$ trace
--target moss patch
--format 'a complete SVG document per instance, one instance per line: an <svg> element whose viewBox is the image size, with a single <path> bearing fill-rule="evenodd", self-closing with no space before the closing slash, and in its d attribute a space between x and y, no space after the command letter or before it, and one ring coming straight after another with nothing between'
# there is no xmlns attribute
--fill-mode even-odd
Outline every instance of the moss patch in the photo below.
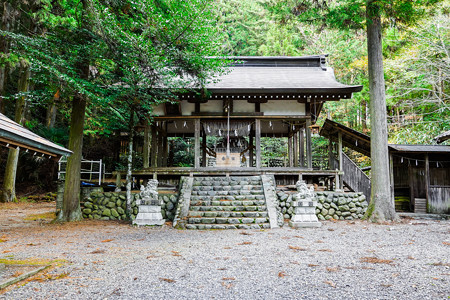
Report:
<svg viewBox="0 0 450 300"><path fill-rule="evenodd" d="M24 220L30 220L32 221L46 219L55 219L56 217L56 216L55 212L46 212L48 213L39 214L35 214L29 215L24 218Z"/></svg>

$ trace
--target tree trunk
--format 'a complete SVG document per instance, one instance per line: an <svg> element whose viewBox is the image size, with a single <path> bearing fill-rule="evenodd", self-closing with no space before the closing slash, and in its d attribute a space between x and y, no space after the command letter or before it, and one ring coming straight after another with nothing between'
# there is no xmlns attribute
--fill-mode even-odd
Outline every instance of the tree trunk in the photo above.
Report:
<svg viewBox="0 0 450 300"><path fill-rule="evenodd" d="M53 98L51 101L51 102L47 108L46 121L46 127L49 128L54 128L56 119L56 115L57 111L56 104L59 100L60 95L60 91L58 88L58 90L53 97Z"/></svg>
<svg viewBox="0 0 450 300"><path fill-rule="evenodd" d="M15 189L15 185L17 168L19 153L19 147L16 149L10 149L8 155L5 171L5 176L4 176L2 192L0 196L0 202L11 202L16 200ZM24 61L22 61L21 64L18 85L18 91L23 93L27 92L29 87L30 69L29 65ZM24 115L26 103L26 97L22 96L17 99L15 110L15 121L23 126L24 120Z"/></svg>
<svg viewBox="0 0 450 300"><path fill-rule="evenodd" d="M396 215L394 205L391 198L390 191L389 165L388 142L386 113L385 84L383 68L382 45L382 29L379 8L375 0L368 0L367 4L367 31L368 53L369 86L370 94L370 100L371 142L372 175L371 182L371 200L364 218L373 221L379 222L387 220L396 220Z"/></svg>
<svg viewBox="0 0 450 300"><path fill-rule="evenodd" d="M7 62L4 65L0 66L0 113L4 113L5 107L5 99L4 97L7 78L8 68ZM13 14L11 13L12 9L10 4L6 0L3 4L1 16L1 29L9 32ZM9 52L9 44L4 36L0 35L0 53L6 56Z"/></svg>
<svg viewBox="0 0 450 300"><path fill-rule="evenodd" d="M80 206L80 196L81 164L82 156L83 136L84 122L86 106L86 101L85 96L77 93L73 99L71 117L69 139L69 150L73 151L72 155L68 157L67 162L65 185L62 210L58 216L58 221L67 222L81 220L82 216Z"/></svg>
<svg viewBox="0 0 450 300"><path fill-rule="evenodd" d="M129 135L130 133L129 139L128 162L126 180L126 196L127 200L126 211L127 216L132 222L132 206L131 208L132 202L132 192L131 194L132 186L132 164L133 150L134 122L134 112L132 108L130 113L129 128Z"/></svg>

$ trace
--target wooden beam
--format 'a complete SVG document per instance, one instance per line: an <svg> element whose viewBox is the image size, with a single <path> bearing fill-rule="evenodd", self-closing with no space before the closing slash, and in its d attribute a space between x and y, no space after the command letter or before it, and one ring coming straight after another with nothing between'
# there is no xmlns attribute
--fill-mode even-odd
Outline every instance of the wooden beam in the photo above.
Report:
<svg viewBox="0 0 450 300"><path fill-rule="evenodd" d="M202 167L206 167L207 165L207 136L205 131L203 131L202 144Z"/></svg>
<svg viewBox="0 0 450 300"><path fill-rule="evenodd" d="M194 166L195 168L199 168L200 166L200 119L195 119L194 123L195 125L194 137L195 141L194 146Z"/></svg>
<svg viewBox="0 0 450 300"><path fill-rule="evenodd" d="M299 165L299 152L298 131L294 131L293 140L293 165L294 167L298 167Z"/></svg>
<svg viewBox="0 0 450 300"><path fill-rule="evenodd" d="M428 204L430 201L430 175L429 160L429 156L427 152L425 155L425 180L426 198L426 206L428 209Z"/></svg>
<svg viewBox="0 0 450 300"><path fill-rule="evenodd" d="M389 155L389 176L390 184L391 198L392 204L395 208L395 204L394 183L394 167L393 156L391 152Z"/></svg>
<svg viewBox="0 0 450 300"><path fill-rule="evenodd" d="M163 142L164 144L164 140L162 132L159 131L157 137L157 165L161 167L163 167L164 147Z"/></svg>
<svg viewBox="0 0 450 300"><path fill-rule="evenodd" d="M144 131L144 135L143 154L143 167L145 168L149 168L150 164L150 127L148 123L148 120L146 120Z"/></svg>
<svg viewBox="0 0 450 300"><path fill-rule="evenodd" d="M151 128L151 140L150 159L150 163L151 167L157 167L157 131L155 125L152 125Z"/></svg>
<svg viewBox="0 0 450 300"><path fill-rule="evenodd" d="M308 169L312 169L312 149L311 130L310 128L311 124L311 120L307 118L305 128L306 132L305 137L306 135L306 147L307 167Z"/></svg>
<svg viewBox="0 0 450 300"><path fill-rule="evenodd" d="M340 131L338 134L338 153L339 167L339 171L343 171L343 162L342 145L342 134ZM343 188L342 183L342 176L339 176L339 189L341 189Z"/></svg>
<svg viewBox="0 0 450 300"><path fill-rule="evenodd" d="M293 138L291 133L292 129L290 125L289 129L288 140L288 165L289 167L293 167L293 160L294 156L293 151Z"/></svg>
<svg viewBox="0 0 450 300"><path fill-rule="evenodd" d="M305 167L305 140L304 135L305 131L303 126L299 131L298 133L299 137L299 164L301 167Z"/></svg>
<svg viewBox="0 0 450 300"><path fill-rule="evenodd" d="M261 145L260 141L261 133L261 120L259 119L255 119L255 135L256 161L256 167L257 169L261 168Z"/></svg>
<svg viewBox="0 0 450 300"><path fill-rule="evenodd" d="M253 167L254 159L254 138L255 134L254 133L253 126L251 126L250 134L249 139L249 167Z"/></svg>

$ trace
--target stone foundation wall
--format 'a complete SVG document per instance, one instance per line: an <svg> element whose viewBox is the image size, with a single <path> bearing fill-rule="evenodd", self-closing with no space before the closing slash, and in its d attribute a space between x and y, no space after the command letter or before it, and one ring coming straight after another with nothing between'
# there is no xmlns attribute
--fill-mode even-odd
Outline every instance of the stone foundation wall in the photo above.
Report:
<svg viewBox="0 0 450 300"><path fill-rule="evenodd" d="M126 207L126 192L93 192L89 197L85 197L81 203L81 207L84 218L106 220L126 220L127 218L125 213ZM163 202L162 207L162 215L164 219L173 220L175 210L178 199L177 194L159 194L158 197ZM139 192L134 194L132 194L133 198L131 205L132 209L132 218L134 219L138 213L138 209L135 201L140 198Z"/></svg>
<svg viewBox="0 0 450 300"><path fill-rule="evenodd" d="M316 208L316 214L319 220L327 220L331 219L342 220L346 220L361 219L366 211L368 205L365 196L361 193L345 193L328 191L330 192L315 192L317 198L318 204ZM295 192L278 191L277 193L280 209L285 219L291 219L294 212L294 207L292 207L292 203Z"/></svg>

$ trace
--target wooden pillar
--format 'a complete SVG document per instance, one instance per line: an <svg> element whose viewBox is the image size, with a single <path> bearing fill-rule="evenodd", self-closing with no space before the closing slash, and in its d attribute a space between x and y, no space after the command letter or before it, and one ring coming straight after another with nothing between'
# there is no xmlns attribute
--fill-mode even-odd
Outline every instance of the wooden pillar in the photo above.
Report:
<svg viewBox="0 0 450 300"><path fill-rule="evenodd" d="M303 127L299 130L299 164L301 167L305 167L305 142L304 133L305 131Z"/></svg>
<svg viewBox="0 0 450 300"><path fill-rule="evenodd" d="M428 204L430 200L429 198L430 196L430 174L429 161L429 157L428 153L426 154L425 155L425 180L426 198L426 206L428 209Z"/></svg>
<svg viewBox="0 0 450 300"><path fill-rule="evenodd" d="M339 171L342 172L343 170L343 161L342 144L342 134L340 131L338 134L338 153L339 167ZM339 185L338 189L342 189L343 188L342 183L342 175L339 176L339 182L336 184Z"/></svg>
<svg viewBox="0 0 450 300"><path fill-rule="evenodd" d="M160 131L158 131L157 140L157 163L158 167L162 167L163 166L164 150L164 144L163 146L164 140L163 133Z"/></svg>
<svg viewBox="0 0 450 300"><path fill-rule="evenodd" d="M249 167L253 167L254 161L254 132L252 127L250 131L249 142Z"/></svg>
<svg viewBox="0 0 450 300"><path fill-rule="evenodd" d="M394 164L393 157L392 153L390 153L389 158L390 167L389 169L390 173L389 174L390 179L390 184L391 198L392 204L395 208L395 197L394 190L395 192L394 185Z"/></svg>
<svg viewBox="0 0 450 300"><path fill-rule="evenodd" d="M311 120L307 118L306 122L306 126L305 128L306 132L305 137L306 135L306 151L307 167L308 169L312 169L312 150L311 131L311 127L310 129L311 124Z"/></svg>
<svg viewBox="0 0 450 300"><path fill-rule="evenodd" d="M163 166L166 167L168 166L169 147L169 146L167 134L164 134L163 137L163 154L162 152L163 160Z"/></svg>
<svg viewBox="0 0 450 300"><path fill-rule="evenodd" d="M194 136L195 139L194 144L194 166L195 168L199 168L200 166L200 119L195 119L195 126L194 131L195 129Z"/></svg>
<svg viewBox="0 0 450 300"><path fill-rule="evenodd" d="M288 165L289 167L293 167L293 157L294 159L293 150L293 134L291 128L289 128L288 137Z"/></svg>
<svg viewBox="0 0 450 300"><path fill-rule="evenodd" d="M206 133L207 132L203 131L202 143L202 147L203 151L202 152L202 167L206 167L207 165L207 153L206 149L207 145L207 138Z"/></svg>
<svg viewBox="0 0 450 300"><path fill-rule="evenodd" d="M261 123L260 119L255 119L255 139L256 157L256 167L257 169L261 168L261 146L260 142L261 134Z"/></svg>
<svg viewBox="0 0 450 300"><path fill-rule="evenodd" d="M151 128L151 142L150 157L150 161L151 167L157 167L157 131L155 125L152 125Z"/></svg>
<svg viewBox="0 0 450 300"><path fill-rule="evenodd" d="M333 170L334 168L334 164L332 148L332 142L331 137L330 137L328 145L328 168L329 170Z"/></svg>
<svg viewBox="0 0 450 300"><path fill-rule="evenodd" d="M149 157L150 151L150 127L148 123L148 121L145 122L144 134L143 153L143 167L145 168L149 168L150 162L150 155Z"/></svg>
<svg viewBox="0 0 450 300"><path fill-rule="evenodd" d="M299 148L298 137L298 130L296 131L294 131L293 138L293 165L294 167L298 167L299 165L299 157L298 153Z"/></svg>

